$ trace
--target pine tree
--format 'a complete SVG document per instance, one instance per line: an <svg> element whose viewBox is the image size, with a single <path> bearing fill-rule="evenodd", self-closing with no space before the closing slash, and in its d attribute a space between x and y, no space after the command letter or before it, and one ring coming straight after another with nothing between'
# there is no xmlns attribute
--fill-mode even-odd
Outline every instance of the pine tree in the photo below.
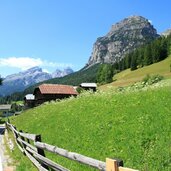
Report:
<svg viewBox="0 0 171 171"><path fill-rule="evenodd" d="M96 79L98 83L102 83L103 79L103 65L105 64L101 64L98 70L97 74L97 78Z"/></svg>
<svg viewBox="0 0 171 171"><path fill-rule="evenodd" d="M130 53L126 55L125 58L125 65L126 69L131 67L131 53Z"/></svg>
<svg viewBox="0 0 171 171"><path fill-rule="evenodd" d="M112 82L113 78L113 69L111 64L106 64L104 68L104 70L105 82L108 83Z"/></svg>
<svg viewBox="0 0 171 171"><path fill-rule="evenodd" d="M149 65L152 64L152 54L150 45L148 45L145 47L144 54L144 63L145 65Z"/></svg>
<svg viewBox="0 0 171 171"><path fill-rule="evenodd" d="M168 37L168 38L167 42L168 40L167 45L167 51L169 56L171 53L171 33Z"/></svg>
<svg viewBox="0 0 171 171"><path fill-rule="evenodd" d="M132 54L131 63L131 71L138 69L137 68L137 63L136 54L134 53Z"/></svg>
<svg viewBox="0 0 171 171"><path fill-rule="evenodd" d="M97 82L102 84L107 83L108 83L112 82L113 78L113 68L111 64L102 64L99 68L97 75Z"/></svg>
<svg viewBox="0 0 171 171"><path fill-rule="evenodd" d="M155 41L151 44L151 49L152 61L153 63L158 62L159 62L161 48L160 47L160 40L159 39Z"/></svg>
<svg viewBox="0 0 171 171"><path fill-rule="evenodd" d="M161 51L160 52L160 61L166 58L168 53L167 42L168 41L164 38L161 39L160 47Z"/></svg>

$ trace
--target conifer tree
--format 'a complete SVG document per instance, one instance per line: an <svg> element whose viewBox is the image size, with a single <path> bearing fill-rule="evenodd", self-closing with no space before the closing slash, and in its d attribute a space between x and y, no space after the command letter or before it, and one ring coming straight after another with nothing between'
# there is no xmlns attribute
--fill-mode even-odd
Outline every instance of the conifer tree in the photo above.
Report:
<svg viewBox="0 0 171 171"><path fill-rule="evenodd" d="M166 38L162 38L161 40L160 47L160 51L161 49L160 54L160 61L166 58L167 56L168 51L167 53L168 50L167 45L167 41Z"/></svg>
<svg viewBox="0 0 171 171"><path fill-rule="evenodd" d="M148 44L145 48L144 53L144 63L145 65L149 65L152 64L152 55L151 48Z"/></svg>
<svg viewBox="0 0 171 171"><path fill-rule="evenodd" d="M137 69L137 63L136 54L134 53L132 54L131 63L131 69L132 71Z"/></svg>
<svg viewBox="0 0 171 171"><path fill-rule="evenodd" d="M129 68L130 68L131 64L131 53L130 53L126 55L125 58L125 65L126 69Z"/></svg>
<svg viewBox="0 0 171 171"><path fill-rule="evenodd" d="M113 68L111 64L102 64L99 68L97 75L97 82L102 84L107 83L108 83L112 82L113 76Z"/></svg>

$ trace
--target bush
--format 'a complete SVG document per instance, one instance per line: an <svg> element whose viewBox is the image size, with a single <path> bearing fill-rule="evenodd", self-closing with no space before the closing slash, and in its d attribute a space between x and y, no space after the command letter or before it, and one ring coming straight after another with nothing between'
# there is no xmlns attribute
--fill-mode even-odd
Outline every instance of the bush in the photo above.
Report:
<svg viewBox="0 0 171 171"><path fill-rule="evenodd" d="M81 87L77 87L76 90L79 94L83 92L85 90Z"/></svg>
<svg viewBox="0 0 171 171"><path fill-rule="evenodd" d="M151 76L148 74L149 75L145 75L147 76L142 80L145 85L151 85L160 81L164 79L164 77L160 75L155 75Z"/></svg>

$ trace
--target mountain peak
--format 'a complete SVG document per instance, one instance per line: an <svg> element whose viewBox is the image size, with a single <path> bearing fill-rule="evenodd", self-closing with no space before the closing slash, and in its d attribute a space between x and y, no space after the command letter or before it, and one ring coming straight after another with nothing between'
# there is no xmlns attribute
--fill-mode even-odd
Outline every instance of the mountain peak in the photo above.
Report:
<svg viewBox="0 0 171 171"><path fill-rule="evenodd" d="M113 25L112 26L112 27L109 33L108 32L109 37L114 31L114 33L118 31L120 29L125 30L132 29L136 29L140 28L141 25L145 26L146 25L151 25L148 19L145 18L141 16L132 15L134 16L130 16Z"/></svg>
<svg viewBox="0 0 171 171"><path fill-rule="evenodd" d="M52 73L52 78L62 77L70 74L74 72L70 67L66 67L68 68L64 68L63 71L62 71L58 69L56 69L56 71Z"/></svg>
<svg viewBox="0 0 171 171"><path fill-rule="evenodd" d="M37 66L30 68L26 71L31 72L39 71L42 72L42 68L41 68Z"/></svg>
<svg viewBox="0 0 171 171"><path fill-rule="evenodd" d="M105 36L98 38L96 42L94 43L92 55L90 57L87 65L88 67L95 64L96 63L114 63L120 60L128 53L132 51L138 47L153 40L159 36L157 33L156 29L152 26L148 19L145 18L141 16L137 16L135 15L126 18L117 23L113 25L112 24L111 30Z"/></svg>

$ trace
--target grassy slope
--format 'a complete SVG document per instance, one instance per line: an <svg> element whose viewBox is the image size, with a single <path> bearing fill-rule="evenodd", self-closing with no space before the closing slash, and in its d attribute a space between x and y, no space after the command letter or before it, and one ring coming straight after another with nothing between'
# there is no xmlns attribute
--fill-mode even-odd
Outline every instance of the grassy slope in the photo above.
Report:
<svg viewBox="0 0 171 171"><path fill-rule="evenodd" d="M60 147L105 161L105 157L119 158L123 159L125 163L125 166L142 170L148 170L153 171L160 170L164 171L171 170L171 100L171 87L166 87L157 89L137 92L117 93L111 91L107 93L88 94L77 98L59 102L57 103L50 103L25 112L22 115L12 118L12 123L16 125L19 129L33 133L42 134L43 141ZM51 158L68 168L75 171L83 170L94 170L89 168L61 158L47 154Z"/></svg>
<svg viewBox="0 0 171 171"><path fill-rule="evenodd" d="M145 67L132 71L130 71L130 69L125 70L122 72L115 75L114 78L114 80L117 80L112 83L107 85L114 86L124 86L132 84L135 82L139 81L148 74L157 74L162 75L166 78L171 78L170 66L171 62L171 56L169 56L169 57L162 61ZM106 85L105 86L106 88Z"/></svg>

